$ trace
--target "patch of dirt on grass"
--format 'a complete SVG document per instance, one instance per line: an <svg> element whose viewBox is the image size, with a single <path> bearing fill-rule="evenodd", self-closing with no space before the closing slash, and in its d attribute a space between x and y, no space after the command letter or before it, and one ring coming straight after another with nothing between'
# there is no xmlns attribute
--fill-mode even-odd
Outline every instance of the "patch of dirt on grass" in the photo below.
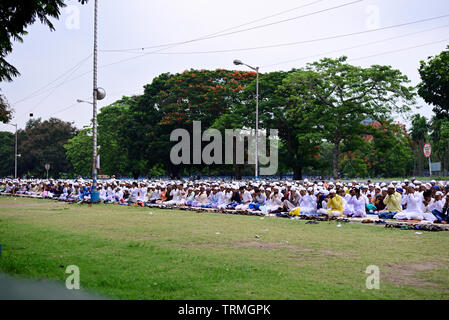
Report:
<svg viewBox="0 0 449 320"><path fill-rule="evenodd" d="M412 264L396 265L386 264L388 272L381 272L381 278L383 277L387 281L399 285L413 286L418 288L435 287L433 288L440 286L436 283L432 282L419 278L419 273L437 269L442 266L440 262L432 262L428 261L426 262ZM442 291L448 291L447 289Z"/></svg>

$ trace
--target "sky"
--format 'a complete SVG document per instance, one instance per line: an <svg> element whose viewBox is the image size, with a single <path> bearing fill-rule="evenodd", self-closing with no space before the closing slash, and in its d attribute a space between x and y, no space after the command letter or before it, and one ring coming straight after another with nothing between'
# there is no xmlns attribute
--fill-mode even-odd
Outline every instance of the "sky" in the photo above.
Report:
<svg viewBox="0 0 449 320"><path fill-rule="evenodd" d="M449 2L445 0L260 0L229 0L225 1L207 0L98 0L98 85L106 90L107 97L99 102L99 108L109 105L124 96L142 94L144 85L151 83L152 79L165 72L176 73L191 69L222 69L245 70L246 66L233 66L233 60L238 59L265 72L303 67L324 57L348 56L348 63L365 67L375 64L390 65L409 77L411 86L420 82L418 70L420 62L443 51L449 44ZM22 73L11 83L0 83L0 88L15 112L11 123L16 123L23 129L32 112L34 118L48 119L54 117L71 122L78 128L89 125L92 117L92 106L87 103L76 103L77 98L91 102L92 82L93 22L94 0L83 6L74 0L68 0L59 20L53 20L56 31L52 31L38 22L29 27L23 43L15 43L13 51L6 59ZM431 107L419 98L413 111L429 118L433 115ZM14 127L0 123L0 131L13 131ZM419 23L409 23L439 17Z"/></svg>

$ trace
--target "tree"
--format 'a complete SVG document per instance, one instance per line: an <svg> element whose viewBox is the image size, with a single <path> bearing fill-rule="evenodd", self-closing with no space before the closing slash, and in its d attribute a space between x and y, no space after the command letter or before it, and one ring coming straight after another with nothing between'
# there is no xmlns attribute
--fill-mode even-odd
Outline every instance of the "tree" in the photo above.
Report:
<svg viewBox="0 0 449 320"><path fill-rule="evenodd" d="M449 45L447 50L434 57L429 57L427 61L421 61L419 71L422 81L418 86L418 93L426 102L434 106L433 110L438 117L444 117L449 120Z"/></svg>
<svg viewBox="0 0 449 320"><path fill-rule="evenodd" d="M162 163L164 169L170 172L172 176L179 176L187 167L181 164L176 166L171 162L170 155L171 147L177 142L170 142L170 133L176 129L184 129L192 133L192 121L201 121L203 131L212 126L216 119L229 112L236 97L246 84L250 83L255 77L255 73L247 72L219 70L191 70L173 75L167 73L155 78L151 84L145 86L144 95L138 98L130 108L130 125L127 126L130 158L135 164L133 171L133 175L146 174L148 169L158 162ZM189 170L193 169L198 171L207 166L203 165L189 166Z"/></svg>
<svg viewBox="0 0 449 320"><path fill-rule="evenodd" d="M0 132L0 177L10 176L14 176L14 155L15 141L14 134L7 132Z"/></svg>
<svg viewBox="0 0 449 320"><path fill-rule="evenodd" d="M10 107L6 98L4 95L0 94L0 122L7 123L11 120L12 114Z"/></svg>
<svg viewBox="0 0 449 320"><path fill-rule="evenodd" d="M26 1L8 0L2 0L0 3L0 81L12 81L12 77L16 77L20 74L17 69L6 61L5 57L12 52L13 44L13 40L23 42L23 36L27 34L26 28L38 19L52 31L55 30L50 18L58 19L60 15L60 9L66 6L63 0L30 0ZM89 0L79 0L80 3L85 4Z"/></svg>
<svg viewBox="0 0 449 320"><path fill-rule="evenodd" d="M41 118L33 120L29 120L26 125L25 130L18 130L18 152L21 156L18 161L18 176L26 175L41 176L44 172L44 164L48 162L51 166L50 172L52 176L59 176L63 173L69 173L72 169L71 163L66 158L64 144L76 135L78 130L74 127L72 123L53 118L42 122Z"/></svg>
<svg viewBox="0 0 449 320"><path fill-rule="evenodd" d="M442 166L442 170L443 174L447 173L447 170L449 170L449 120L439 118L435 115L430 122L430 136L434 152L433 153L436 158L441 162Z"/></svg>
<svg viewBox="0 0 449 320"><path fill-rule="evenodd" d="M326 58L314 63L308 64L306 68L297 70L291 74L287 80L290 86L294 86L301 94L296 97L299 103L303 105L308 114L306 120L314 123L314 132L321 135L327 141L333 144L334 148L333 155L333 177L338 179L340 149L343 143L355 135L359 136L364 133L365 127L362 123L365 119L370 118L383 121L391 118L393 112L402 113L407 113L410 109L409 105L414 103L414 92L412 87L404 85L409 82L408 78L399 71L387 66L374 65L368 68L357 67L346 63L347 57L343 57L336 59Z"/></svg>
<svg viewBox="0 0 449 320"><path fill-rule="evenodd" d="M64 148L66 151L66 157L71 163L73 167L73 172L75 176L80 175L86 177L90 177L92 169L92 145L93 141L92 136L92 129L88 127L84 127L77 135L70 139L64 144Z"/></svg>
<svg viewBox="0 0 449 320"><path fill-rule="evenodd" d="M293 171L295 180L301 180L304 167L313 163L313 156L318 152L317 148L320 142L319 137L313 133L310 123L307 120L307 106L303 104L296 98L302 94L300 90L288 80L292 72L285 72L280 71L260 75L260 89L259 120L261 125L266 129L277 129L281 143L282 141L280 154L283 155L282 162ZM244 119L243 122L248 123L251 127L255 127L255 118L254 114L255 106L255 83L253 82L243 92L245 99L241 105L247 109L241 113Z"/></svg>
<svg viewBox="0 0 449 320"><path fill-rule="evenodd" d="M425 168L424 156L422 152L424 144L425 144L428 137L429 125L426 118L418 114L414 114L412 118L411 136L413 144L413 149L415 161L414 170L414 175L420 175L424 174L424 166Z"/></svg>
<svg viewBox="0 0 449 320"><path fill-rule="evenodd" d="M128 119L130 106L134 103L135 98L131 97L123 97L123 98L106 107L101 108L100 112L98 115L98 145L101 146L99 153L101 157L101 173L109 175L126 176L129 174L129 169L133 165L129 163L128 152L128 147L125 136L126 127L129 123Z"/></svg>

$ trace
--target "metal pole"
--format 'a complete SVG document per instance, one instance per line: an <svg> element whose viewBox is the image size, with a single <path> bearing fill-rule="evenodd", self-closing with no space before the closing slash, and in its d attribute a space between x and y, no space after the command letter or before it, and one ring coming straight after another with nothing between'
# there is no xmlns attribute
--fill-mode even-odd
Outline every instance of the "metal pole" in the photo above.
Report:
<svg viewBox="0 0 449 320"><path fill-rule="evenodd" d="M259 94L259 67L257 67L256 70L256 127L255 131L256 139L256 153L255 158L256 156L255 163L255 178L257 181L258 177L258 114Z"/></svg>
<svg viewBox="0 0 449 320"><path fill-rule="evenodd" d="M429 172L431 178L432 176L431 163L431 159L429 156L428 160L429 162Z"/></svg>
<svg viewBox="0 0 449 320"><path fill-rule="evenodd" d="M92 178L93 180L91 194L91 203L99 200L97 189L97 170L96 166L97 148L97 20L98 4L98 0L95 0L94 19L94 43L93 66L93 144L92 167Z"/></svg>
<svg viewBox="0 0 449 320"><path fill-rule="evenodd" d="M17 179L17 124L15 124L15 179Z"/></svg>

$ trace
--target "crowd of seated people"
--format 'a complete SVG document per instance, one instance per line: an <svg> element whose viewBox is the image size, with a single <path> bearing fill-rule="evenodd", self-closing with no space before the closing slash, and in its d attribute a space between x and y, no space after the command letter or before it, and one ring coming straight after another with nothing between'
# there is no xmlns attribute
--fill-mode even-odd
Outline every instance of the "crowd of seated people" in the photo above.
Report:
<svg viewBox="0 0 449 320"><path fill-rule="evenodd" d="M374 183L370 181L363 183L355 181L349 182L315 181L277 181L269 180L247 181L197 180L121 180L111 179L98 182L97 189L101 202L138 206L160 206L206 208L225 210L235 210L266 215L277 215L301 216L355 217L364 218L370 215L376 215L381 219L412 220L446 224L449 222L449 181L432 181L425 183L414 179L410 180ZM24 180L2 179L0 183L0 194L17 195L74 202L89 202L91 197L91 181L82 179L70 180Z"/></svg>

